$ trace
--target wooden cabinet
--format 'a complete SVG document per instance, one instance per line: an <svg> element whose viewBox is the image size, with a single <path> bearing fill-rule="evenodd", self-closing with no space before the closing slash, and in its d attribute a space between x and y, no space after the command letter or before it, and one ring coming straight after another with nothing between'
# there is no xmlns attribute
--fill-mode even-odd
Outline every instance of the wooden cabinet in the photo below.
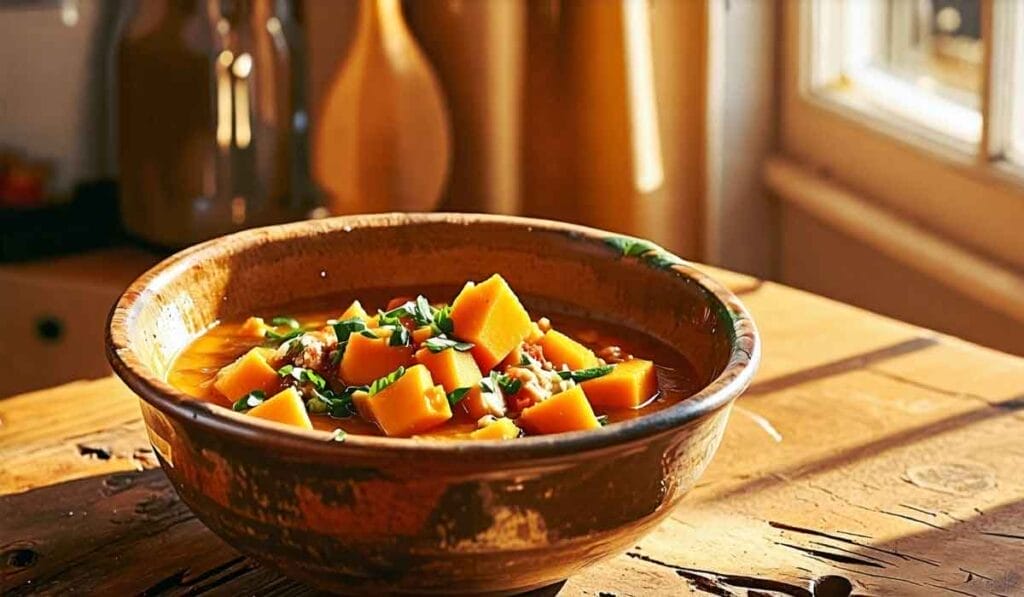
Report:
<svg viewBox="0 0 1024 597"><path fill-rule="evenodd" d="M112 249L30 263L0 265L0 314L0 397L42 388L77 379L97 378L109 374L103 346L106 318L114 302L126 286L158 259L155 255L132 249Z"/></svg>

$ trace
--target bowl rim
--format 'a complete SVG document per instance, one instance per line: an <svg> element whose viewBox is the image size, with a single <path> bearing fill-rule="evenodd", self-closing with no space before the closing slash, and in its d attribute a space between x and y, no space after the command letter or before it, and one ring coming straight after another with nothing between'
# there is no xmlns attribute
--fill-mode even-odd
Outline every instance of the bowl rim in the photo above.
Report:
<svg viewBox="0 0 1024 597"><path fill-rule="evenodd" d="M105 345L108 361L117 375L141 400L174 419L190 422L249 444L262 444L280 450L295 450L308 454L337 459L339 452L442 453L485 457L501 456L506 459L558 456L622 446L670 432L731 404L749 385L761 359L761 342L755 323L737 296L691 263L646 240L580 225L528 217L467 213L434 213L386 213L334 217L245 230L200 243L171 255L137 278L119 297L108 316ZM610 258L636 257L678 279L695 282L717 300L734 327L728 362L716 378L694 395L657 412L598 429L522 438L508 442L461 439L401 438L347 434L343 441L334 441L330 431L291 429L271 422L249 417L222 406L190 397L153 373L131 349L129 330L143 301L177 276L206 258L247 249L255 245L292 240L299 235L315 235L344 229L389 227L441 223L467 226L480 222L569 235L574 240L603 246ZM610 239L636 244L632 251Z"/></svg>

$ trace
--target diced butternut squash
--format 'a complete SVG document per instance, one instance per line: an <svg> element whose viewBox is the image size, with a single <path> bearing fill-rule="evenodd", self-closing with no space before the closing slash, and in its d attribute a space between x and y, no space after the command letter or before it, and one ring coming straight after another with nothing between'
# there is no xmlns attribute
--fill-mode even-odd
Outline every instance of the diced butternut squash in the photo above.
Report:
<svg viewBox="0 0 1024 597"><path fill-rule="evenodd" d="M451 318L454 325L454 336L474 344L473 355L482 371L490 371L529 335L531 327L529 315L504 279L497 273L480 284L466 286L455 299L452 305Z"/></svg>
<svg viewBox="0 0 1024 597"><path fill-rule="evenodd" d="M491 440L506 440L518 438L520 434L520 430L513 421L507 418L499 418L483 427L470 433L470 438L474 439Z"/></svg>
<svg viewBox="0 0 1024 597"><path fill-rule="evenodd" d="M575 386L570 389L557 394L524 410L517 421L520 426L531 434L550 434L597 428L601 426L580 386Z"/></svg>
<svg viewBox="0 0 1024 597"><path fill-rule="evenodd" d="M531 322L530 330L526 338L526 342L533 344L539 342L542 337L543 337L544 333L536 322Z"/></svg>
<svg viewBox="0 0 1024 597"><path fill-rule="evenodd" d="M651 361L640 359L632 359L615 365L612 371L604 376L582 382L581 386L591 405L600 410L611 410L638 407L647 402L658 390L656 371Z"/></svg>
<svg viewBox="0 0 1024 597"><path fill-rule="evenodd" d="M358 300L354 300L351 304L338 318L341 321L356 318L366 321L370 319L370 317Z"/></svg>
<svg viewBox="0 0 1024 597"><path fill-rule="evenodd" d="M414 365L405 371L404 375L378 393L368 398L367 403L373 419L386 435L396 437L405 437L424 432L443 423L453 417L444 389L439 385L434 385L429 371L424 365Z"/></svg>
<svg viewBox="0 0 1024 597"><path fill-rule="evenodd" d="M302 398L294 387L289 387L248 411L247 415L267 420L312 430L313 427Z"/></svg>
<svg viewBox="0 0 1024 597"><path fill-rule="evenodd" d="M367 391L360 390L352 393L351 399L360 417L372 423L374 422L373 416L369 406L369 395Z"/></svg>
<svg viewBox="0 0 1024 597"><path fill-rule="evenodd" d="M506 409L503 397L497 393L485 393L479 385L474 385L470 390L454 407L455 413L461 420L475 422L486 415L505 416Z"/></svg>
<svg viewBox="0 0 1024 597"><path fill-rule="evenodd" d="M595 354L590 349L564 334L552 328L538 342L544 353L544 357L558 368L566 366L571 370L585 369L598 366L600 364Z"/></svg>
<svg viewBox="0 0 1024 597"><path fill-rule="evenodd" d="M418 345L423 343L433 335L433 328L430 326L422 326L415 329L411 332L411 338L413 343Z"/></svg>
<svg viewBox="0 0 1024 597"><path fill-rule="evenodd" d="M241 336L257 338L261 338L265 337L268 327L262 318L258 317L250 317L239 327L239 335Z"/></svg>
<svg viewBox="0 0 1024 597"><path fill-rule="evenodd" d="M415 354L416 360L428 369L435 383L441 384L447 393L459 388L470 388L478 385L482 378L482 374L473 357L469 352L461 352L450 348L434 353L425 347L418 350Z"/></svg>
<svg viewBox="0 0 1024 597"><path fill-rule="evenodd" d="M234 401L256 389L270 394L279 387L280 379L276 371L268 363L263 351L258 348L253 348L234 362L222 368L216 377L213 384L216 390L230 400Z"/></svg>
<svg viewBox="0 0 1024 597"><path fill-rule="evenodd" d="M499 371L503 371L510 366L516 366L520 364L522 359L524 345L520 343L501 361L497 367Z"/></svg>
<svg viewBox="0 0 1024 597"><path fill-rule="evenodd" d="M349 336L348 342L340 366L340 376L348 385L365 385L396 370L400 366L409 365L412 361L412 348L408 346L393 347L388 345L389 339L385 337L373 338L366 337L359 333L354 333Z"/></svg>

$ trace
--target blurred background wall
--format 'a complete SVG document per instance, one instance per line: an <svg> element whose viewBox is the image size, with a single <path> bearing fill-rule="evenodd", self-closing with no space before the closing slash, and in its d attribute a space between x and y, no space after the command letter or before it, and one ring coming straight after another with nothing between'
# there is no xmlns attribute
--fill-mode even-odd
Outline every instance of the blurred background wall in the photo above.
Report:
<svg viewBox="0 0 1024 597"><path fill-rule="evenodd" d="M10 288L0 307L20 316L0 343L0 358L49 358L75 333L83 345L99 341L103 308L145 264L174 249L234 229L332 214L398 210L486 211L561 219L651 238L685 257L785 283L1008 351L1024 351L1024 3L974 0L482 0L14 0L0 5L0 282ZM104 245L117 247L114 260L80 265ZM79 368L102 367L102 355L79 355ZM55 320L64 327L63 341L46 340Z"/></svg>

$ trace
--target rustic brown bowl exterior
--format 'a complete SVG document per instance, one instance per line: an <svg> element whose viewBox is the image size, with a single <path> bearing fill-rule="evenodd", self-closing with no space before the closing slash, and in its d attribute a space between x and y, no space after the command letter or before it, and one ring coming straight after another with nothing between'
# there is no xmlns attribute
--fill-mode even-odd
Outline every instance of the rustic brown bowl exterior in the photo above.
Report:
<svg viewBox="0 0 1024 597"><path fill-rule="evenodd" d="M169 258L136 281L119 300L110 316L107 351L113 368L139 396L150 437L166 473L181 496L203 522L235 547L309 585L344 593L511 593L552 584L600 559L624 551L667 515L706 469L722 437L731 403L747 387L759 361L760 347L754 324L735 296L680 259L650 243L578 226L524 218L452 214L384 214L331 219L248 231L201 244ZM708 384L698 395L663 411L597 430L500 442L395 439L349 435L344 442L330 441L328 433L287 429L189 398L164 381L173 357L195 336L217 320L305 300L374 287L452 284L485 277L498 271L535 304L559 305L585 317L613 319L657 337L686 354Z"/></svg>

